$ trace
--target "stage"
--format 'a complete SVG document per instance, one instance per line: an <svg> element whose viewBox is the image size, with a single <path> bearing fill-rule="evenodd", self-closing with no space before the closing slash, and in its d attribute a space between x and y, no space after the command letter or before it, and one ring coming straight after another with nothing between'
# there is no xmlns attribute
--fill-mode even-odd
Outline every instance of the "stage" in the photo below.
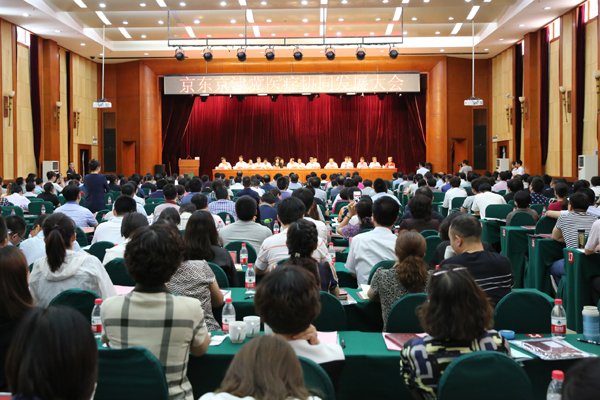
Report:
<svg viewBox="0 0 600 400"><path fill-rule="evenodd" d="M371 168L361 169L356 168L354 169L304 169L300 168L296 169L289 169L284 169L212 169L214 179L216 173L224 173L228 178L231 176L235 177L236 173L240 170L243 174L243 176L249 176L258 174L262 175L269 174L272 178L275 174L280 173L285 176L292 172L298 175L300 181L305 182L305 175L315 172L319 178L322 173L327 174L327 180L329 180L329 175L335 173L342 173L358 171L363 180L368 179L373 181L377 178L381 178L387 180L392 180L393 178L392 174L398 170L395 168L383 168L369 169Z"/></svg>

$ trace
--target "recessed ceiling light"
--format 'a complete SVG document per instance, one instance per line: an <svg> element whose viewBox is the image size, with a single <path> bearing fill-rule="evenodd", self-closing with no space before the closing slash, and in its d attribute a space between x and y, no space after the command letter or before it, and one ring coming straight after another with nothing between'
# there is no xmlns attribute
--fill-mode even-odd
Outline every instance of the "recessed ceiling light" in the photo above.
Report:
<svg viewBox="0 0 600 400"><path fill-rule="evenodd" d="M197 19L195 20L194 21L195 24L199 24L200 22L201 21Z"/></svg>
<svg viewBox="0 0 600 400"><path fill-rule="evenodd" d="M271 23L273 21L271 19L267 19L266 21L267 23Z"/></svg>
<svg viewBox="0 0 600 400"><path fill-rule="evenodd" d="M158 23L162 25L163 24L165 23L161 20L159 20Z"/></svg>
<svg viewBox="0 0 600 400"><path fill-rule="evenodd" d="M82 0L74 0L75 3L81 8L87 8L87 7L83 2Z"/></svg>
<svg viewBox="0 0 600 400"><path fill-rule="evenodd" d="M264 6L268 4L267 3L266 1L262 1L261 4L262 5Z"/></svg>
<svg viewBox="0 0 600 400"><path fill-rule="evenodd" d="M243 37L244 35L243 34L239 34L239 37Z"/></svg>
<svg viewBox="0 0 600 400"><path fill-rule="evenodd" d="M524 24L520 24L519 27L524 27L525 25Z"/></svg>
<svg viewBox="0 0 600 400"><path fill-rule="evenodd" d="M29 17L29 14L25 13L23 13L22 16L27 17Z"/></svg>
<svg viewBox="0 0 600 400"><path fill-rule="evenodd" d="M308 33L304 33L304 36L308 36L310 34Z"/></svg>
<svg viewBox="0 0 600 400"><path fill-rule="evenodd" d="M271 36L276 36L276 34L274 33L272 33Z"/></svg>
<svg viewBox="0 0 600 400"><path fill-rule="evenodd" d="M405 31L404 30L403 35L407 35L408 33L409 32Z"/></svg>
<svg viewBox="0 0 600 400"><path fill-rule="evenodd" d="M234 19L233 18L230 22L234 24L236 23L236 20Z"/></svg>
<svg viewBox="0 0 600 400"><path fill-rule="evenodd" d="M58 30L55 30L56 33L60 33L62 31Z"/></svg>
<svg viewBox="0 0 600 400"><path fill-rule="evenodd" d="M454 20L454 18L452 17L447 18L450 20Z"/></svg>
<svg viewBox="0 0 600 400"><path fill-rule="evenodd" d="M124 26L125 25L128 25L128 21L123 21Z"/></svg>
<svg viewBox="0 0 600 400"><path fill-rule="evenodd" d="M441 33L438 31L436 31L435 34L438 35Z"/></svg>
<svg viewBox="0 0 600 400"><path fill-rule="evenodd" d="M337 32L337 35L340 36L343 34L341 32Z"/></svg>
<svg viewBox="0 0 600 400"><path fill-rule="evenodd" d="M302 5L306 5L309 3L305 0L304 0L302 1L301 2Z"/></svg>
<svg viewBox="0 0 600 400"><path fill-rule="evenodd" d="M374 35L374 32L370 32L370 35Z"/></svg>
<svg viewBox="0 0 600 400"><path fill-rule="evenodd" d="M381 18L377 18L374 20L379 21L381 20Z"/></svg>
<svg viewBox="0 0 600 400"><path fill-rule="evenodd" d="M142 7L146 7L146 3L140 3L141 8Z"/></svg>
<svg viewBox="0 0 600 400"><path fill-rule="evenodd" d="M220 4L222 6L226 6L226 2L225 1L221 1Z"/></svg>
<svg viewBox="0 0 600 400"><path fill-rule="evenodd" d="M416 17L412 17L412 20L415 21L418 19Z"/></svg>
<svg viewBox="0 0 600 400"><path fill-rule="evenodd" d="M484 51L489 51L489 49L484 49Z"/></svg>
<svg viewBox="0 0 600 400"><path fill-rule="evenodd" d="M146 35L141 35L141 38L146 38Z"/></svg>
<svg viewBox="0 0 600 400"><path fill-rule="evenodd" d="M347 4L347 0L342 0L341 3L343 4Z"/></svg>
<svg viewBox="0 0 600 400"><path fill-rule="evenodd" d="M85 46L86 44L85 43L81 43L81 46Z"/></svg>
<svg viewBox="0 0 600 400"><path fill-rule="evenodd" d="M446 50L442 49L441 48L440 52L444 52Z"/></svg>
<svg viewBox="0 0 600 400"><path fill-rule="evenodd" d="M384 52L384 50L380 50L380 52Z"/></svg>
<svg viewBox="0 0 600 400"><path fill-rule="evenodd" d="M302 20L305 24L306 23L308 22L308 18L307 20L306 18Z"/></svg>
<svg viewBox="0 0 600 400"><path fill-rule="evenodd" d="M545 7L544 10L549 10L552 8L550 7Z"/></svg>
<svg viewBox="0 0 600 400"><path fill-rule="evenodd" d="M505 39L501 38L498 40L502 41Z"/></svg>
<svg viewBox="0 0 600 400"><path fill-rule="evenodd" d="M339 22L343 22L345 20L343 18L339 18Z"/></svg>
<svg viewBox="0 0 600 400"><path fill-rule="evenodd" d="M104 56L104 54L102 53L98 54L101 56Z"/></svg>
<svg viewBox="0 0 600 400"><path fill-rule="evenodd" d="M144 55L147 55L145 56L150 55L148 53L144 53Z"/></svg>
<svg viewBox="0 0 600 400"><path fill-rule="evenodd" d="M98 5L102 8L105 8L106 6L106 4L102 3L101 3Z"/></svg>
<svg viewBox="0 0 600 400"><path fill-rule="evenodd" d="M430 0L424 0L424 3L429 3Z"/></svg>
<svg viewBox="0 0 600 400"><path fill-rule="evenodd" d="M208 37L211 37L211 35L209 34L205 35Z"/></svg>
<svg viewBox="0 0 600 400"><path fill-rule="evenodd" d="M180 6L185 7L186 5L186 3L184 2L180 2Z"/></svg>
<svg viewBox="0 0 600 400"><path fill-rule="evenodd" d="M388 0L384 0L381 2L385 3L388 3Z"/></svg>

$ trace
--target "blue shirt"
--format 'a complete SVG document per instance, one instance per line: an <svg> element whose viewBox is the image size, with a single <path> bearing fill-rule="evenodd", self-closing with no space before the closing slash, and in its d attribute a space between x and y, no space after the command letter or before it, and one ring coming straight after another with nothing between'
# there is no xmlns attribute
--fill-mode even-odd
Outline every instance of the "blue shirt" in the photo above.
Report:
<svg viewBox="0 0 600 400"><path fill-rule="evenodd" d="M253 198L258 202L260 201L260 195L255 191L250 188L245 188L239 191L238 191L235 197L239 197L238 198L242 196L247 195Z"/></svg>
<svg viewBox="0 0 600 400"><path fill-rule="evenodd" d="M444 193L448 191L451 187L450 183L447 183L441 187L442 192L444 192Z"/></svg>
<svg viewBox="0 0 600 400"><path fill-rule="evenodd" d="M96 212L105 209L105 194L110 190L105 175L99 174L87 174L84 179L85 191L86 189L85 207L92 212Z"/></svg>
<svg viewBox="0 0 600 400"><path fill-rule="evenodd" d="M70 217L75 223L78 227L82 227L95 226L97 223L96 219L90 210L86 208L81 206L75 202L69 201L62 206L57 208L54 212L62 213Z"/></svg>
<svg viewBox="0 0 600 400"><path fill-rule="evenodd" d="M191 204L191 199L192 199L194 195L199 194L201 193L199 192L191 192L187 194L181 199L181 204ZM210 199L209 202L210 204Z"/></svg>
<svg viewBox="0 0 600 400"><path fill-rule="evenodd" d="M149 195L148 198L164 198L163 190L157 190Z"/></svg>
<svg viewBox="0 0 600 400"><path fill-rule="evenodd" d="M267 219L272 219L270 226L272 227L274 223L275 220L277 220L277 210L273 207L266 205L261 205L259 209L260 209L260 214L261 222Z"/></svg>
<svg viewBox="0 0 600 400"><path fill-rule="evenodd" d="M277 188L267 183L260 187L262 189L266 192L270 191L271 190Z"/></svg>

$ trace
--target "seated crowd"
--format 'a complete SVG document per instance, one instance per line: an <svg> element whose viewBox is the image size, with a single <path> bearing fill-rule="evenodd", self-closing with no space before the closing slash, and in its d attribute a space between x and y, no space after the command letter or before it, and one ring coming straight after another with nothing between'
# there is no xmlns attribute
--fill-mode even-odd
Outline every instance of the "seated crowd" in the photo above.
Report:
<svg viewBox="0 0 600 400"><path fill-rule="evenodd" d="M372 303L380 303L384 332L388 329L390 311L398 300L409 294L425 294L428 300L416 311L426 335L406 342L399 356L399 376L417 399L435 399L443 372L454 359L473 351L492 351L512 355L508 341L493 329L494 308L513 288L515 277L510 259L499 253L498 243L482 241L482 220L488 218L510 226L535 224L545 218L556 221L550 237L571 247L581 247L580 231L586 232L585 255L600 252L600 224L596 197L600 192L600 177L568 184L563 178L526 175L519 160L512 171L478 174L464 161L456 174L432 173L430 163L420 163L415 173L394 172L394 180L363 180L358 173L268 175L217 174L212 182L208 176L101 175L99 162L92 159L87 177L72 173L66 180L52 171L45 182L34 174L7 183L1 200L4 212L15 207L30 212L37 201L50 209L29 221L14 210L0 219L0 392L11 392L20 400L90 399L93 395L98 371L98 348L87 321L78 311L52 305L53 298L68 289L91 290L101 298L102 342L112 349L146 347L163 366L170 399L196 400L186 373L190 357L200 357L208 351L212 333L223 330L214 312L226 302L213 268L226 276L231 287L241 287L236 262L225 247L242 241L256 257L254 269L259 278L253 300L256 313L273 334L252 339L237 352L217 391L204 394L200 399L319 399L306 388L298 355L321 365L337 391L342 386L345 358L343 346L322 342L313 323L321 313L321 291L343 299L332 241L350 241L345 266ZM136 285L130 293L120 296L105 267L121 261ZM77 235L81 228L91 228L90 245L111 242L101 260L80 246ZM581 378L568 375L563 391L572 399L587 399ZM555 289L565 273L565 259L558 259L549 268ZM590 282L595 305L600 299L600 275ZM278 168L296 168L300 161L276 159ZM500 219L491 211L508 203L514 207ZM586 371L599 371L598 361L586 361ZM235 168L254 168L241 157ZM429 249L428 232L440 239ZM353 168L351 157L347 157L341 168ZM233 169L224 157L219 169ZM374 268L378 263L390 261L390 267ZM332 158L324 168L338 168ZM383 168L395 168L390 157ZM316 168L312 157L308 168ZM255 164L270 165L266 159Z"/></svg>

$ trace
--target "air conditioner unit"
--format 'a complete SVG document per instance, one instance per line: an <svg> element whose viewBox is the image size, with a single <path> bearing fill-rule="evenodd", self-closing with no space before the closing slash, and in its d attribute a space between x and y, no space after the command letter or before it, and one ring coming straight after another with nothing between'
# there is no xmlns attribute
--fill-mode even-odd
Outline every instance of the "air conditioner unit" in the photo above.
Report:
<svg viewBox="0 0 600 400"><path fill-rule="evenodd" d="M42 177L44 180L47 179L47 172L50 171L54 171L55 173L59 173L59 161L43 161L42 164Z"/></svg>
<svg viewBox="0 0 600 400"><path fill-rule="evenodd" d="M593 177L598 175L598 155L578 155L578 179L584 179L588 181Z"/></svg>
<svg viewBox="0 0 600 400"><path fill-rule="evenodd" d="M510 160L507 158L497 158L496 163L496 170L499 172L506 171L510 170Z"/></svg>

